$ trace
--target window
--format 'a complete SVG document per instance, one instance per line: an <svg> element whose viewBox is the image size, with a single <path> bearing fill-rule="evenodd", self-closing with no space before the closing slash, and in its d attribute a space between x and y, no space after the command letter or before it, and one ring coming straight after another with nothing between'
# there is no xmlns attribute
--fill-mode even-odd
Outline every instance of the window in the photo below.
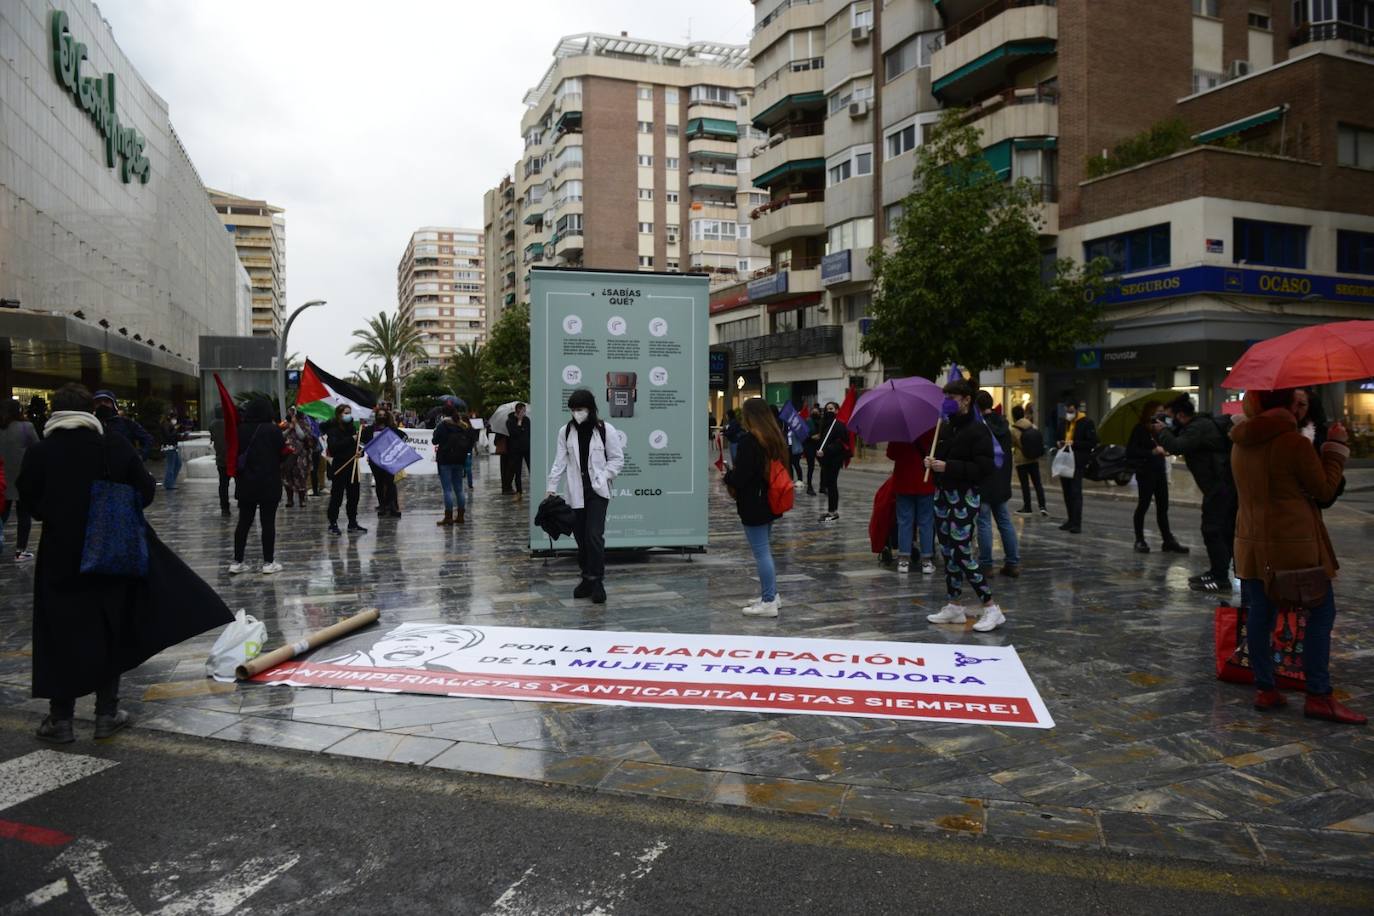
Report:
<svg viewBox="0 0 1374 916"><path fill-rule="evenodd" d="M697 85L690 88L689 103L705 103L732 106L737 104L738 98L734 90L724 87L708 85Z"/></svg>
<svg viewBox="0 0 1374 916"><path fill-rule="evenodd" d="M755 316L721 323L716 328L718 342L725 343L760 336L760 322L759 317Z"/></svg>
<svg viewBox="0 0 1374 916"><path fill-rule="evenodd" d="M851 25L856 28L861 27L871 28L873 23L873 13L871 4L855 4L851 9Z"/></svg>
<svg viewBox="0 0 1374 916"><path fill-rule="evenodd" d="M749 223L739 223L737 237L740 239L749 239L750 235L751 227Z"/></svg>
<svg viewBox="0 0 1374 916"><path fill-rule="evenodd" d="M845 221L829 228L827 243L827 253L871 247L873 243L873 221L872 216Z"/></svg>
<svg viewBox="0 0 1374 916"><path fill-rule="evenodd" d="M827 172L827 186L832 186L850 178L852 174L852 162L848 159L846 159L829 168Z"/></svg>
<svg viewBox="0 0 1374 916"><path fill-rule="evenodd" d="M669 170L674 170L679 169L680 161L678 157L665 157L665 168Z"/></svg>
<svg viewBox="0 0 1374 916"><path fill-rule="evenodd" d="M855 158L855 176L861 176L872 174L872 153L871 147L865 151L856 153Z"/></svg>
<svg viewBox="0 0 1374 916"><path fill-rule="evenodd" d="M1374 233L1369 233L1338 229L1337 234L1337 272L1374 275Z"/></svg>
<svg viewBox="0 0 1374 916"><path fill-rule="evenodd" d="M665 135L671 137L678 136L680 129L678 124L665 124Z"/></svg>
<svg viewBox="0 0 1374 916"><path fill-rule="evenodd" d="M917 144L916 125L912 123L886 136L886 158L891 159L913 150Z"/></svg>
<svg viewBox="0 0 1374 916"><path fill-rule="evenodd" d="M696 240L727 241L733 241L737 238L738 224L733 222L713 219L692 219L690 223L691 239Z"/></svg>
<svg viewBox="0 0 1374 916"><path fill-rule="evenodd" d="M557 233L561 235L566 233L575 234L581 234L583 227L583 214L568 214L558 220L555 228Z"/></svg>
<svg viewBox="0 0 1374 916"><path fill-rule="evenodd" d="M679 100L678 90L674 89L665 89L665 104L678 104Z"/></svg>
<svg viewBox="0 0 1374 916"><path fill-rule="evenodd" d="M885 232L891 234L896 232L904 213L904 203L898 202L884 207L883 215Z"/></svg>
<svg viewBox="0 0 1374 916"><path fill-rule="evenodd" d="M652 222L638 222L638 231L642 234L652 234L654 230Z"/></svg>
<svg viewBox="0 0 1374 916"><path fill-rule="evenodd" d="M1106 258L1109 263L1108 273L1124 273L1165 266L1170 263L1170 225L1166 223L1129 232L1087 241L1084 245L1084 259L1090 261L1099 257Z"/></svg>
<svg viewBox="0 0 1374 916"><path fill-rule="evenodd" d="M827 160L827 186L832 186L853 177L863 176L872 174L872 148L870 144L855 147Z"/></svg>
<svg viewBox="0 0 1374 916"><path fill-rule="evenodd" d="M750 268L750 262L748 258L737 259L736 268L739 273L748 273Z"/></svg>
<svg viewBox="0 0 1374 916"><path fill-rule="evenodd" d="M653 122L639 121L637 124L638 133L651 134L653 131Z"/></svg>
<svg viewBox="0 0 1374 916"><path fill-rule="evenodd" d="M842 298L842 313L844 322L854 322L869 315L871 304L871 293L861 293Z"/></svg>
<svg viewBox="0 0 1374 916"><path fill-rule="evenodd" d="M653 155L639 155L637 158L638 165L641 166L649 167L653 165Z"/></svg>
<svg viewBox="0 0 1374 916"><path fill-rule="evenodd" d="M916 34L884 55L884 82L890 81L911 69L929 66L936 43L941 33L937 31Z"/></svg>
<svg viewBox="0 0 1374 916"><path fill-rule="evenodd" d="M673 191L668 191L665 196L668 203L679 203L679 192Z"/></svg>
<svg viewBox="0 0 1374 916"><path fill-rule="evenodd" d="M1221 84L1222 80L1222 74L1213 72L1194 69L1192 75L1192 92L1195 94L1215 87Z"/></svg>
<svg viewBox="0 0 1374 916"><path fill-rule="evenodd" d="M1248 23L1250 28L1261 29L1267 31L1271 30L1271 17L1266 14L1251 12L1248 15Z"/></svg>
<svg viewBox="0 0 1374 916"><path fill-rule="evenodd" d="M1192 0L1192 12L1196 15L1202 15L1215 18L1219 18L1219 4L1220 0Z"/></svg>
<svg viewBox="0 0 1374 916"><path fill-rule="evenodd" d="M638 199L643 200L653 200L653 189L649 188L638 188Z"/></svg>
<svg viewBox="0 0 1374 916"><path fill-rule="evenodd" d="M559 205L569 202L580 201L583 199L583 182L580 180L571 180L565 182L558 187L556 194L556 200Z"/></svg>
<svg viewBox="0 0 1374 916"><path fill-rule="evenodd" d="M677 260L666 260L666 270L675 272L680 270L680 262Z"/></svg>
<svg viewBox="0 0 1374 916"><path fill-rule="evenodd" d="M582 90L580 78L566 78L561 82L555 92L555 100L557 101L565 99L565 97L572 95L580 96Z"/></svg>
<svg viewBox="0 0 1374 916"><path fill-rule="evenodd" d="M1244 262L1272 266L1303 269L1307 266L1307 242L1309 227L1302 225L1239 219L1235 219L1233 227L1234 236L1233 259L1236 263Z"/></svg>
<svg viewBox="0 0 1374 916"><path fill-rule="evenodd" d="M647 256L641 255L638 259L639 268L647 268L652 269L654 265L654 260L653 256Z"/></svg>
<svg viewBox="0 0 1374 916"><path fill-rule="evenodd" d="M1374 130L1363 129L1340 123L1338 129L1338 165L1374 169Z"/></svg>
<svg viewBox="0 0 1374 916"><path fill-rule="evenodd" d="M828 101L828 114L833 115L846 108L853 102L865 101L873 97L871 81L865 78L861 80L853 81L844 85L829 96Z"/></svg>
<svg viewBox="0 0 1374 916"><path fill-rule="evenodd" d="M641 100L652 100L653 96L653 90L652 86L644 86L642 85L637 87L637 98Z"/></svg>

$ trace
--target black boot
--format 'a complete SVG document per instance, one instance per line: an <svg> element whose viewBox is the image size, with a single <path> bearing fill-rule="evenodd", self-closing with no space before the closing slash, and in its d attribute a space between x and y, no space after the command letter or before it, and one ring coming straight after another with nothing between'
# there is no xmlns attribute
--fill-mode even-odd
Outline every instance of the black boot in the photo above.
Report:
<svg viewBox="0 0 1374 916"><path fill-rule="evenodd" d="M1166 537L1160 549L1164 552L1187 554L1191 551L1189 548L1181 544L1171 537Z"/></svg>
<svg viewBox="0 0 1374 916"><path fill-rule="evenodd" d="M574 590L572 595L576 599L580 599L588 597L593 593L596 584L591 580L583 578Z"/></svg>
<svg viewBox="0 0 1374 916"><path fill-rule="evenodd" d="M1143 537L1137 537L1135 543L1134 548L1135 552L1145 554L1150 552L1150 547Z"/></svg>

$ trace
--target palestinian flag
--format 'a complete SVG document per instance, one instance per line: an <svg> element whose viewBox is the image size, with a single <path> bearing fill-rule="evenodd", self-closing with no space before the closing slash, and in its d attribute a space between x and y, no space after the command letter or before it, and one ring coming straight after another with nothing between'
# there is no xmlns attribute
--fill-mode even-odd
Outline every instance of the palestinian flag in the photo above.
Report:
<svg viewBox="0 0 1374 916"><path fill-rule="evenodd" d="M376 403L375 397L357 386L343 381L323 371L307 359L301 374L296 404L301 411L320 421L332 420L337 406L342 404L351 405L355 420L365 422L371 419Z"/></svg>

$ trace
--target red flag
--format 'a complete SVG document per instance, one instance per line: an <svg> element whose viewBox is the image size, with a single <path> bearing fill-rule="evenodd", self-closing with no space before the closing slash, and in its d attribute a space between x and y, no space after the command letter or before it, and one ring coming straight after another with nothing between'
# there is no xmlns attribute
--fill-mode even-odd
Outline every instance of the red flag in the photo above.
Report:
<svg viewBox="0 0 1374 916"><path fill-rule="evenodd" d="M846 444L850 457L846 459L844 467L848 467L854 453L855 435L853 431L849 429L849 422L856 405L857 397L857 390L851 386L847 390L844 400L837 414L837 419L844 424L848 431Z"/></svg>
<svg viewBox="0 0 1374 916"><path fill-rule="evenodd" d="M801 419L809 421L810 411L809 404L803 403L800 413Z"/></svg>
<svg viewBox="0 0 1374 916"><path fill-rule="evenodd" d="M723 440L719 433L714 440L718 451L718 457L714 463L715 467L720 471L725 471L725 466Z"/></svg>
<svg viewBox="0 0 1374 916"><path fill-rule="evenodd" d="M214 377L219 393L225 428L224 436L225 440L226 466L225 470L228 477L235 477L236 473L238 444L238 411L233 399L216 373Z"/></svg>

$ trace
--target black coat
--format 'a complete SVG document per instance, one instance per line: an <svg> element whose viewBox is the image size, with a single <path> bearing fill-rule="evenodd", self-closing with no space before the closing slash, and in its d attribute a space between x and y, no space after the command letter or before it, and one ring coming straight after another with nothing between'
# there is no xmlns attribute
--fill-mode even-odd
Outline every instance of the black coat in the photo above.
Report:
<svg viewBox="0 0 1374 916"><path fill-rule="evenodd" d="M356 421L345 423L332 420L321 425L321 433L325 440L326 453L329 459L331 477L335 475L353 456L357 447L359 430Z"/></svg>
<svg viewBox="0 0 1374 916"><path fill-rule="evenodd" d="M134 486L146 507L154 498L154 482L129 442L118 434L103 437L91 430L58 430L27 450L18 482L22 502L44 523L34 577L33 632L33 696L64 698L88 694L117 674L133 668L164 649L229 621L233 617L216 592L193 572L148 527L149 573L144 581L79 573L92 482L105 475L107 455L109 479Z"/></svg>
<svg viewBox="0 0 1374 916"><path fill-rule="evenodd" d="M1148 426L1138 423L1133 428L1126 447L1126 456L1129 464L1139 478L1153 480L1165 474L1165 457L1153 453L1157 443L1153 434Z"/></svg>
<svg viewBox="0 0 1374 916"><path fill-rule="evenodd" d="M836 418L832 421L822 419L822 425L821 439L825 443L820 461L823 466L835 467L843 465L846 459L850 457L849 446L849 432L845 423Z"/></svg>
<svg viewBox="0 0 1374 916"><path fill-rule="evenodd" d="M970 412L953 416L940 431L934 457L946 463L946 468L937 478L937 485L942 489L959 490L980 489L996 471L992 435L986 425L975 421Z"/></svg>
<svg viewBox="0 0 1374 916"><path fill-rule="evenodd" d="M283 434L275 423L268 419L251 419L238 428L238 456L243 458L243 468L236 473L235 495L238 501L269 505L280 502L282 486L281 471L282 451L285 445Z"/></svg>
<svg viewBox="0 0 1374 916"><path fill-rule="evenodd" d="M436 464L448 466L465 464L468 456L478 440L478 432L470 427L443 418L434 429L432 441L436 446Z"/></svg>
<svg viewBox="0 0 1374 916"><path fill-rule="evenodd" d="M508 451L514 454L524 455L529 453L531 448L531 424L528 416L518 419L513 414L507 418L507 431L509 435Z"/></svg>
<svg viewBox="0 0 1374 916"><path fill-rule="evenodd" d="M983 502L992 505L999 505L1007 502L1011 499L1013 466L1012 439L1009 426L1003 416L994 412L983 414L984 423L991 435L1001 447L1002 455L1002 464L1000 468L994 467L994 471L979 487L980 495Z"/></svg>
<svg viewBox="0 0 1374 916"><path fill-rule="evenodd" d="M767 524L779 517L773 514L768 500L769 478L771 470L771 463L762 447L751 433L744 432L739 441L734 466L725 476L725 483L734 488L737 509L743 525L754 526Z"/></svg>

